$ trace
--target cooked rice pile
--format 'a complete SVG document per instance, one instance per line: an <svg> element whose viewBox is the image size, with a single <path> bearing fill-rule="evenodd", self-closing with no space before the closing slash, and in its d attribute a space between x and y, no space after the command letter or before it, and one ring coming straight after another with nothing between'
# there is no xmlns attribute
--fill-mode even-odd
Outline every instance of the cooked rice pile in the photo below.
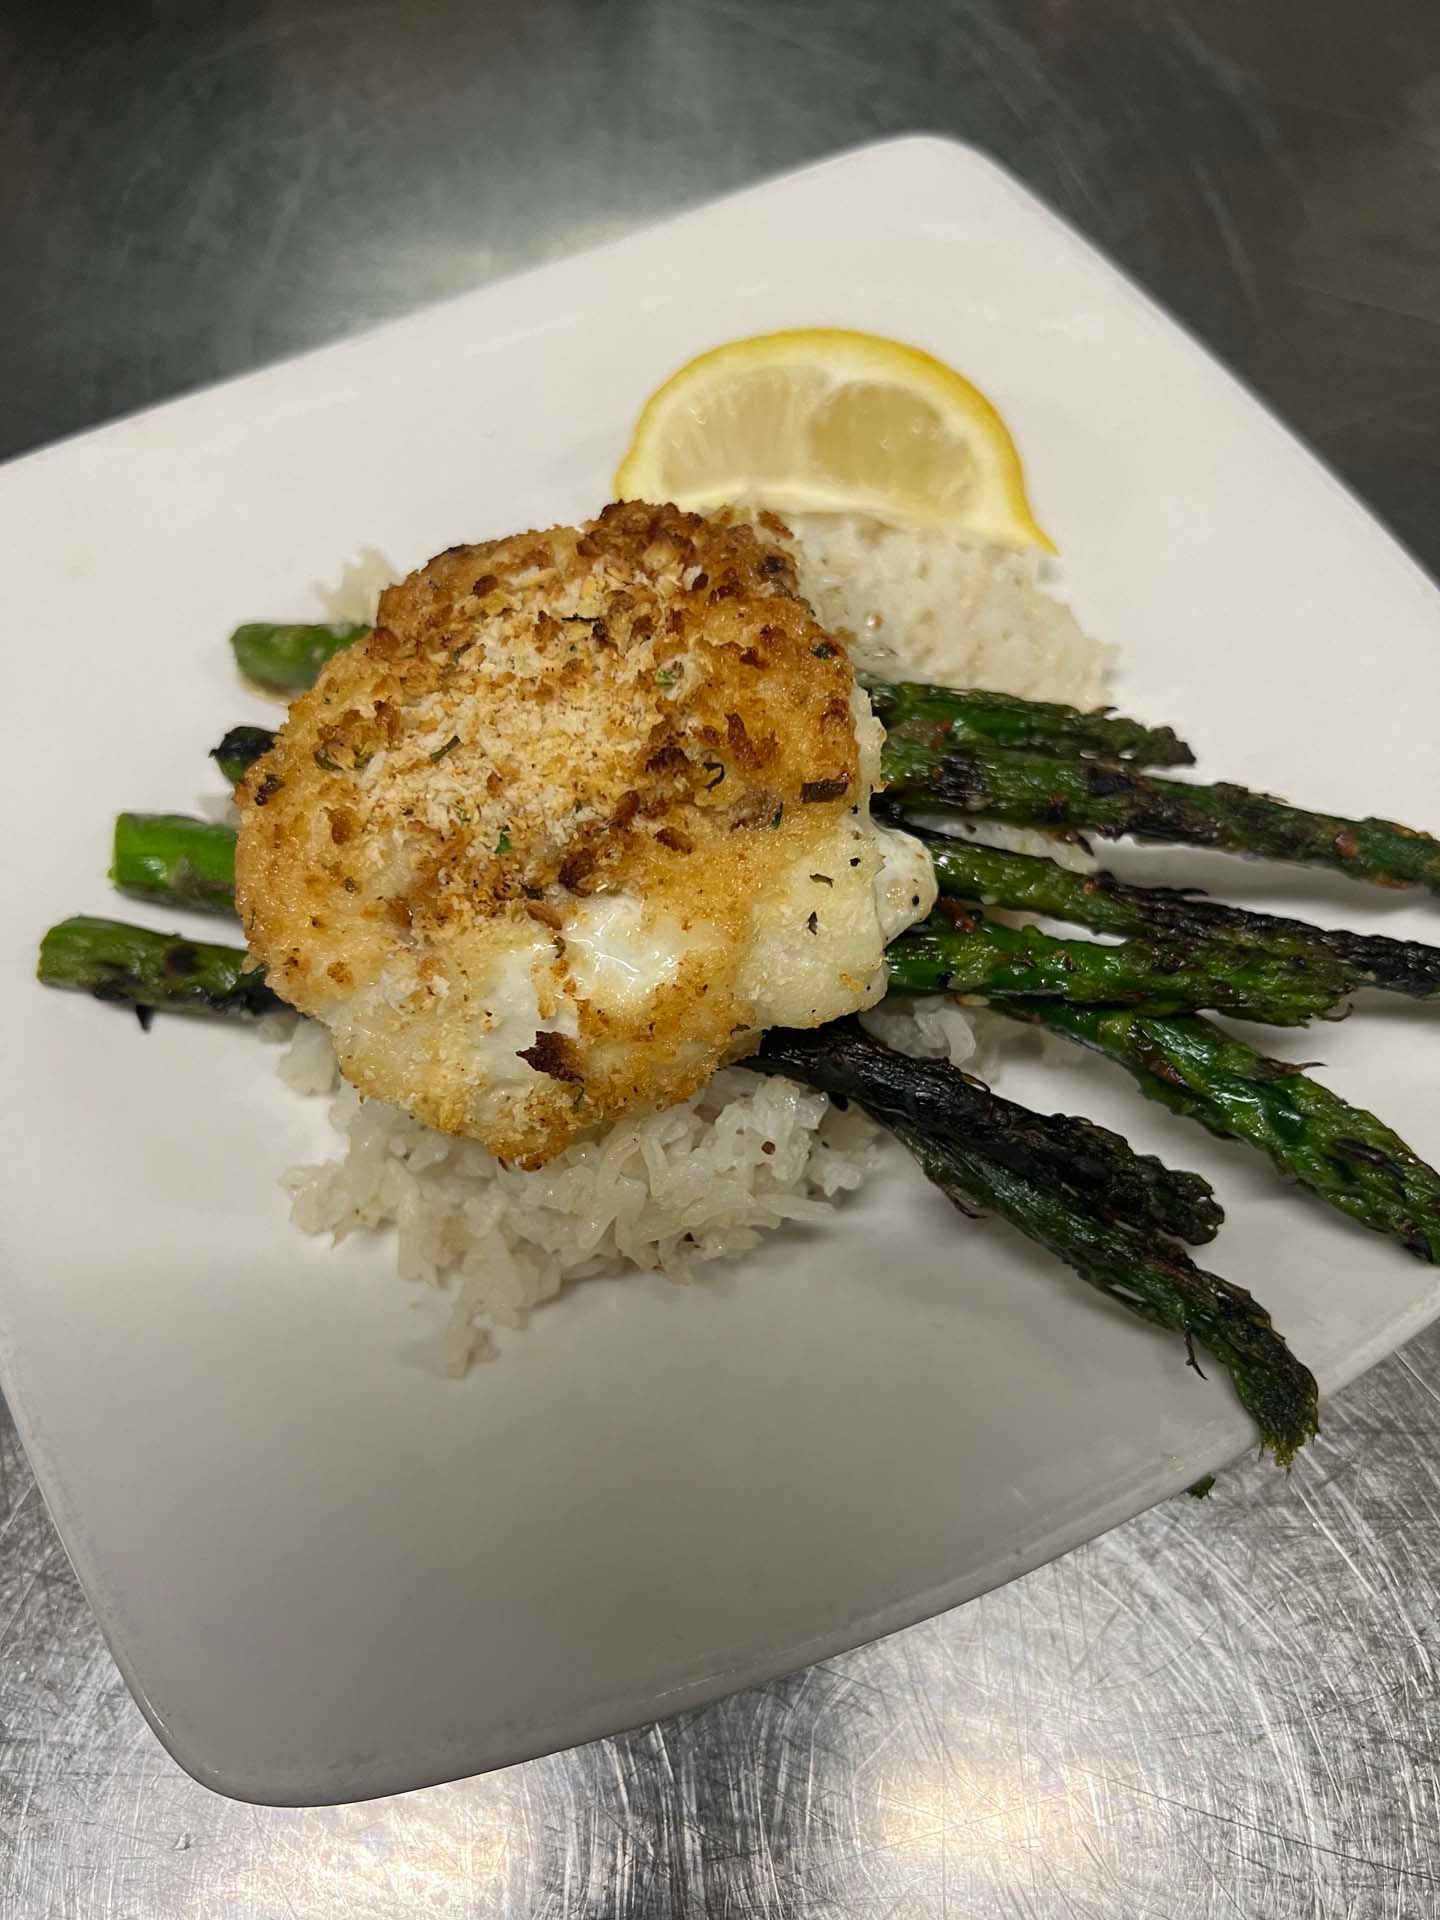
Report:
<svg viewBox="0 0 1440 1920"><path fill-rule="evenodd" d="M1103 703L1110 650L1083 632L1070 609L1040 585L1042 558L1038 553L1000 550L927 529L897 529L855 516L794 516L789 522L799 541L799 582L823 625L844 637L856 668L886 679L914 678L1090 707Z"/></svg>
<svg viewBox="0 0 1440 1920"><path fill-rule="evenodd" d="M316 1023L299 1024L280 1072L297 1092L332 1095L331 1122L344 1141L343 1158L291 1168L285 1177L295 1224L307 1234L345 1235L393 1226L399 1275L445 1291L444 1365L455 1374L494 1352L492 1327L515 1328L570 1280L630 1267L685 1281L703 1263L752 1249L767 1232L789 1221L823 1221L839 1196L859 1186L877 1159L878 1129L854 1111L842 1113L815 1092L732 1068L681 1105L625 1120L531 1173L506 1167L476 1143L438 1133L339 1082L328 1032ZM922 678L1092 706L1102 700L1108 654L1040 584L1038 556L982 548L933 531L899 531L852 519L808 517L793 523L801 541L801 584L824 625L844 632L858 667L883 676ZM976 1069L988 1066L1000 1044L1027 1044L1023 1032L936 996L875 1008L864 1020L888 1044ZM368 552L327 599L329 617L371 619L385 563ZM1002 844L1083 857L1035 835L996 829L976 834Z"/></svg>
<svg viewBox="0 0 1440 1920"><path fill-rule="evenodd" d="M335 1094L330 1119L347 1144L344 1159L293 1168L286 1176L294 1222L306 1233L343 1237L356 1229L395 1225L399 1276L437 1286L454 1273L443 1356L446 1370L457 1374L495 1350L486 1323L513 1328L571 1279L627 1266L685 1281L699 1264L756 1247L764 1233L788 1221L823 1221L837 1195L857 1188L874 1162L877 1129L857 1113L835 1110L824 1096L788 1083L730 1069L682 1104L616 1123L599 1137L573 1144L539 1171L525 1173L502 1164L477 1143L433 1131L389 1104L362 1100L338 1075L328 1029L306 1022L296 1033L281 1074L298 1092Z"/></svg>

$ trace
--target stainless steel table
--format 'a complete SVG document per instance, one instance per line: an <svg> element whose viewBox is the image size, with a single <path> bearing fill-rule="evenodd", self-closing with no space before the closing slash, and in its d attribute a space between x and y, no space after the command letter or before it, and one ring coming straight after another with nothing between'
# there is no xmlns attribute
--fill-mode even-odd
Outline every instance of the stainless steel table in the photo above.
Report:
<svg viewBox="0 0 1440 1920"><path fill-rule="evenodd" d="M1440 12L1432 0L736 0L411 0L159 0L103 9L13 0L0 13L0 452L11 452L605 236L846 144L898 130L939 129L987 147L1086 230L1245 374L1432 567L1440 564ZM1210 1502L1173 1504L968 1609L698 1714L476 1782L349 1810L274 1813L221 1802L179 1774L130 1704L49 1526L11 1429L0 1438L0 1914L307 1920L438 1914L620 1920L754 1916L1179 1920L1440 1914L1440 1333L1379 1368L1329 1409L1325 1434L1288 1482L1256 1465L1230 1474Z"/></svg>

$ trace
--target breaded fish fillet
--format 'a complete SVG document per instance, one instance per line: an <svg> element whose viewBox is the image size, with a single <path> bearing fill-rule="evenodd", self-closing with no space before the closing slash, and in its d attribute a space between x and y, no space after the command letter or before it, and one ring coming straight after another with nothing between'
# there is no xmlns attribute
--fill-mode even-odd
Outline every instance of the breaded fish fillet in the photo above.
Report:
<svg viewBox="0 0 1440 1920"><path fill-rule="evenodd" d="M873 1002L883 990L883 941L898 917L882 907L886 883L909 919L932 904L934 885L914 861L882 878L882 841L867 816L881 735L840 644L820 627L798 592L782 526L631 503L610 507L594 522L451 549L384 594L373 634L331 661L242 785L236 892L251 949L279 994L332 1027L342 1070L359 1089L523 1165L537 1166L594 1123L639 1105L675 1103L752 1046L765 1025L814 1025Z"/></svg>

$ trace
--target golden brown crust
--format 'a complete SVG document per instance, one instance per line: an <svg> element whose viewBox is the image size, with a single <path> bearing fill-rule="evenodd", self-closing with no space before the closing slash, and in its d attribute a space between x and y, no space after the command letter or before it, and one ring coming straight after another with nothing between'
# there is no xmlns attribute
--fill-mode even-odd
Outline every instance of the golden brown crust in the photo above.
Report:
<svg viewBox="0 0 1440 1920"><path fill-rule="evenodd" d="M331 661L242 786L236 890L250 948L290 1003L335 1022L345 1072L365 1091L398 1102L444 1130L477 1135L506 1157L542 1160L595 1119L644 1101L681 1099L732 1053L753 1019L725 962L725 941L775 876L864 797L851 710L852 676L843 649L813 620L783 546L747 522L627 502L590 523L451 549L383 595L374 633ZM465 1062L465 1034L486 1021L495 954L548 941L552 986L579 1001L578 1030L561 1050L546 1040L520 1054L537 1071L523 1117L487 1115ZM641 1023L573 990L562 931L576 902L620 893L643 900L648 923L678 925L690 941L684 961L646 1004ZM347 1027L357 994L386 1031L377 1045Z"/></svg>

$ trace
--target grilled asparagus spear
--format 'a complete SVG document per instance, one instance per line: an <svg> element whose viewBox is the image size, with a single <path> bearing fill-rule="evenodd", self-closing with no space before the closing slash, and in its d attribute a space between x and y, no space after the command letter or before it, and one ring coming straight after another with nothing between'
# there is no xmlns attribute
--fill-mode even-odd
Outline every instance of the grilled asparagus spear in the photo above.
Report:
<svg viewBox="0 0 1440 1920"><path fill-rule="evenodd" d="M853 1020L807 1031L772 1030L749 1063L761 1071L783 1074L837 1097L855 1100L902 1141L932 1180L964 1211L988 1207L1066 1263L1083 1279L1137 1315L1204 1347L1226 1368L1266 1447L1285 1464L1317 1429L1317 1389L1313 1378L1273 1328L1269 1316L1247 1291L1200 1269L1174 1244L1095 1210L1092 1199L1065 1179L1063 1170L980 1145L965 1120L949 1111L948 1085L959 1076L944 1063L909 1059L876 1042Z"/></svg>
<svg viewBox="0 0 1440 1920"><path fill-rule="evenodd" d="M1440 949L1420 942L1314 926L1302 921L1232 906L1181 889L1130 885L1105 872L1076 873L1045 856L1009 852L911 826L930 852L942 895L1018 911L1028 911L1122 937L1161 937L1200 942L1228 941L1248 951L1307 966L1326 954L1343 970L1347 989L1370 986L1420 999L1440 999Z"/></svg>
<svg viewBox="0 0 1440 1920"><path fill-rule="evenodd" d="M934 748L971 745L1049 749L1057 753L1091 755L1152 766L1193 765L1193 751L1168 727L1152 728L1114 714L1108 709L1086 712L1068 706L978 690L959 690L917 682L882 682L864 680L873 707L892 738L912 740Z"/></svg>
<svg viewBox="0 0 1440 1920"><path fill-rule="evenodd" d="M1160 1013L1205 1007L1276 1025L1299 1025L1334 1008L1347 991L1348 980L1339 963L1323 953L1306 962L1222 942L1186 941L1174 938L1136 939L1113 946L1087 940L1060 940L1032 927L1017 929L970 916L952 907L891 943L886 956L892 991L945 992L988 1001L1000 996L1011 1000L1133 1006Z"/></svg>
<svg viewBox="0 0 1440 1920"><path fill-rule="evenodd" d="M904 739L887 742L882 758L888 802L901 811L950 811L1040 829L1064 828L1111 838L1123 836L1208 847L1298 864L1322 866L1389 887L1421 886L1440 893L1440 841L1414 829L1376 818L1352 819L1304 810L1234 784L1199 785L1144 775L1122 765L1030 751L989 748L936 749Z"/></svg>
<svg viewBox="0 0 1440 1920"><path fill-rule="evenodd" d="M1148 1097L1199 1122L1213 1133L1248 1143L1332 1207L1373 1230L1391 1235L1424 1261L1440 1263L1440 1176L1375 1115L1350 1105L1293 1065L1271 1059L1201 1017L1154 1018L1125 1009L1096 1009L1050 1003L1041 1008L1013 1003L1002 1010L1042 1024L1124 1065Z"/></svg>
<svg viewBox="0 0 1440 1920"><path fill-rule="evenodd" d="M92 916L75 916L52 927L42 939L37 972L42 983L141 1009L198 1012L248 1018L283 1009L284 1003L275 995L243 949L204 943Z"/></svg>
<svg viewBox="0 0 1440 1920"><path fill-rule="evenodd" d="M230 644L241 673L252 682L278 692L296 692L311 686L328 659L369 631L365 625L350 623L276 623L256 622L241 625L232 632Z"/></svg>

